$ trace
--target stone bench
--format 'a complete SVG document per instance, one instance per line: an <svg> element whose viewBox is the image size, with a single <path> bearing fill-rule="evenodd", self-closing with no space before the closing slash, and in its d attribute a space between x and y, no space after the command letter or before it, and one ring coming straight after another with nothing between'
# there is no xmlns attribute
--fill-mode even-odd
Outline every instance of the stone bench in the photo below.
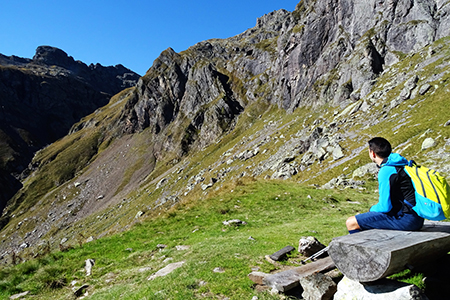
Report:
<svg viewBox="0 0 450 300"><path fill-rule="evenodd" d="M338 269L347 277L353 280L361 282L371 282L391 275L412 267L423 265L436 259L446 254L450 251L450 222L438 222L426 221L423 228L419 231L372 230L364 231L355 234L338 237L333 239L329 245L328 253Z"/></svg>

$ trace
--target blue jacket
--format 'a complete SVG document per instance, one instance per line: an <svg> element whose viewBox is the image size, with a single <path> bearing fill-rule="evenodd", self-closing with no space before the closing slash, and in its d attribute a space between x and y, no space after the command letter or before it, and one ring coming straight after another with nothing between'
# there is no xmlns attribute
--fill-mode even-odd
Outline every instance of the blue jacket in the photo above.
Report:
<svg viewBox="0 0 450 300"><path fill-rule="evenodd" d="M411 206L415 205L415 201L414 188L410 178L405 172L403 167L412 163L397 153L391 153L388 158L381 163L378 175L379 189L379 202L370 208L370 211L392 214L396 215L401 211L405 213L413 213ZM406 205L405 200L411 205Z"/></svg>

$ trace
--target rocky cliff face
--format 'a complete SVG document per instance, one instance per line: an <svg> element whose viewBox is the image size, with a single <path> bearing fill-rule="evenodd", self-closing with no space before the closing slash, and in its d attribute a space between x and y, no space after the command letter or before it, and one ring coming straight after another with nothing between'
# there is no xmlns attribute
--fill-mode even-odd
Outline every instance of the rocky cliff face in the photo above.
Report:
<svg viewBox="0 0 450 300"><path fill-rule="evenodd" d="M64 136L68 133L72 125L96 109L107 104L111 96L124 89L135 85L140 76L120 65L112 67L104 67L98 64L88 66L80 61L76 61L62 50L47 46L42 46L37 48L35 56L31 59L0 55L0 99L1 103L0 122L1 145L0 162L0 167L3 180L0 181L1 191L0 212L5 202L17 191L19 174L26 168L32 157L34 152Z"/></svg>
<svg viewBox="0 0 450 300"><path fill-rule="evenodd" d="M415 51L450 33L448 16L450 5L447 1L366 1L362 2L329 0L325 1L301 1L293 13L282 10L273 12L258 19L256 26L240 35L226 40L211 40L200 43L179 54L170 49L163 52L137 86L137 97L130 102L123 114L123 131L129 133L140 131L148 127L157 134L171 122L181 123L180 119L189 120L189 130L200 133L195 142L203 146L212 143L228 128L247 105L262 100L277 105L290 112L301 106L316 106L327 104L344 106L367 95L379 74L387 67L397 62L407 54Z"/></svg>
<svg viewBox="0 0 450 300"><path fill-rule="evenodd" d="M32 161L37 170L15 197L2 218L5 234L4 249L32 246L44 238L56 243L62 238L73 239L81 231L95 231L102 234L123 230L145 211L152 213L171 206L185 199L193 201L206 195L213 185L219 186L226 180L246 176L282 179L290 178L314 184L332 171L342 174L360 167L367 137L377 134L389 135L400 145L399 150L420 152L414 145L431 132L427 126L434 126L435 138L442 147L428 154L443 167L449 160L441 151L449 146L447 116L438 115L422 122L418 108L433 116L432 109L446 107L444 95L448 89L448 64L449 50L442 38L450 35L449 22L450 3L443 1L358 1L319 0L299 2L294 12L276 11L259 18L255 27L229 39L203 41L178 54L170 48L164 51L134 88L116 95L111 102L75 125L68 137L38 153ZM77 62L62 56L56 51L36 55L36 61L53 61L71 72L81 72ZM60 170L62 164L67 175L54 180L49 170ZM328 184L361 184L341 178ZM72 167L66 160L83 162ZM36 197L36 186L40 187L40 195ZM13 229L21 227L22 233ZM409 99L408 107L402 106Z"/></svg>

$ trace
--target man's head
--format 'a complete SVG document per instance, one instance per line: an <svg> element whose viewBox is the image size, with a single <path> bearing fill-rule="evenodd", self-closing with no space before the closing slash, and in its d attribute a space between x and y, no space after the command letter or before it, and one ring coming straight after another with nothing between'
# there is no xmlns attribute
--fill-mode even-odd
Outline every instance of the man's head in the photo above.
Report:
<svg viewBox="0 0 450 300"><path fill-rule="evenodd" d="M380 158L384 159L385 158L386 158L391 154L392 150L391 145L385 138L380 137L376 137L369 140L368 145L369 143L369 152L371 156L372 161L373 159L372 155L375 154Z"/></svg>

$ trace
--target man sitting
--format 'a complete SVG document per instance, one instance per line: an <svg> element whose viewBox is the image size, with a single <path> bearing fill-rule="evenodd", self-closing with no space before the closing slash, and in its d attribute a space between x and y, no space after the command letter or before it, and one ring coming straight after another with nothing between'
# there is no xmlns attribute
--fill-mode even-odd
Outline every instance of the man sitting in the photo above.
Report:
<svg viewBox="0 0 450 300"><path fill-rule="evenodd" d="M396 153L392 153L392 149L390 144L386 139L379 137L375 137L369 141L369 155L371 159L380 169L378 174L379 192L379 199L378 203L370 208L369 212L364 213L353 216L347 219L346 224L348 230L350 234L358 232L362 230L374 229L411 230L419 230L423 225L424 219L418 216L412 208L415 204L415 191L411 180L404 170L404 166L410 164L408 160Z"/></svg>

